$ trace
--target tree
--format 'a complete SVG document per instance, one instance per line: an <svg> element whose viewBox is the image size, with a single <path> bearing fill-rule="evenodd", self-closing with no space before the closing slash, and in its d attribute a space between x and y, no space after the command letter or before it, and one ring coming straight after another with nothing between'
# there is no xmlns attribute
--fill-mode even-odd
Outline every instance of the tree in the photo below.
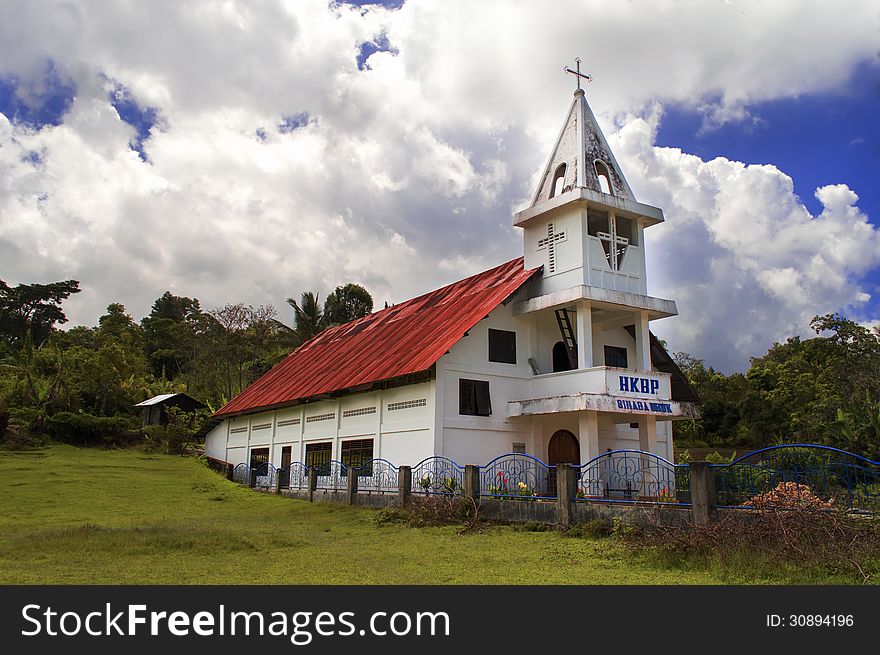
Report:
<svg viewBox="0 0 880 655"><path fill-rule="evenodd" d="M287 299L288 304L293 308L294 314L294 322L298 340L302 342L309 340L321 332L324 327L323 316L323 312L320 305L318 294L310 292L303 292L299 303L292 297Z"/></svg>
<svg viewBox="0 0 880 655"><path fill-rule="evenodd" d="M168 290L154 302L150 314L141 321L144 332L146 355L154 375L172 379L180 373L187 360L184 344L192 335L196 324L204 314L197 299L172 295Z"/></svg>
<svg viewBox="0 0 880 655"><path fill-rule="evenodd" d="M358 319L371 313L373 308L373 299L367 290L361 286L353 283L349 283L343 286L339 286L325 300L323 313L325 324L329 326L343 324Z"/></svg>
<svg viewBox="0 0 880 655"><path fill-rule="evenodd" d="M0 341L14 348L20 346L28 336L35 347L40 346L54 329L55 325L66 323L67 319L61 308L61 303L72 295L80 291L79 282L74 279L47 284L22 284L12 287L0 279Z"/></svg>

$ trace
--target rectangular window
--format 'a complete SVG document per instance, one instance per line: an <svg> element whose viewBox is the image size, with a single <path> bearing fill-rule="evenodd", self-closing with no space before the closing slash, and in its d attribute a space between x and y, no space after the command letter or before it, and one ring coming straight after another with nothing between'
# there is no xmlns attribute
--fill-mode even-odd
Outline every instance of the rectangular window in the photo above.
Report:
<svg viewBox="0 0 880 655"><path fill-rule="evenodd" d="M330 474L330 465L332 446L332 442L320 442L318 443L311 443L306 445L305 453L306 465L309 468L316 468L318 476L325 476Z"/></svg>
<svg viewBox="0 0 880 655"><path fill-rule="evenodd" d="M625 348L605 345L604 348L605 366L624 368L628 368L627 357L627 349Z"/></svg>
<svg viewBox="0 0 880 655"><path fill-rule="evenodd" d="M517 454L526 454L526 444L523 442L512 442L512 453Z"/></svg>
<svg viewBox="0 0 880 655"><path fill-rule="evenodd" d="M460 379L459 400L459 411L461 415L487 416L491 416L491 407L488 381L480 381L476 380Z"/></svg>
<svg viewBox="0 0 880 655"><path fill-rule="evenodd" d="M251 469L256 469L258 475L266 475L268 470L269 456L269 448L253 448L250 452L250 465Z"/></svg>
<svg viewBox="0 0 880 655"><path fill-rule="evenodd" d="M341 442L341 460L347 470L351 468L357 469L361 467L366 463L373 459L373 439L359 439ZM363 470L359 473L366 476L371 475L371 471Z"/></svg>
<svg viewBox="0 0 880 655"><path fill-rule="evenodd" d="M516 364L516 333L512 331L491 329L488 329L488 360L492 362Z"/></svg>

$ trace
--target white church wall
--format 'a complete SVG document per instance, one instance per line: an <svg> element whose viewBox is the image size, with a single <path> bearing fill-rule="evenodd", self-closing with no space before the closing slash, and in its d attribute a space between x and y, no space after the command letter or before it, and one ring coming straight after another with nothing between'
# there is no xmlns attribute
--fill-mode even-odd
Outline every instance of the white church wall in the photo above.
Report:
<svg viewBox="0 0 880 655"><path fill-rule="evenodd" d="M205 438L205 456L215 459L225 461L226 455L226 446L228 425L225 420L209 431Z"/></svg>
<svg viewBox="0 0 880 655"><path fill-rule="evenodd" d="M236 465L242 463L246 463L248 460L248 451L246 447L242 446L240 447L233 447L227 449L226 461L232 465Z"/></svg>
<svg viewBox="0 0 880 655"><path fill-rule="evenodd" d="M437 397L442 398L443 406L436 419L443 433L436 451L462 464L483 464L497 455L511 451L513 442L531 442L531 426L521 421L512 424L507 418L507 401L527 398L529 383L532 373L529 363L534 326L531 318L515 318L512 314L513 301L497 308L475 326L437 362ZM460 379L488 381L492 415L486 417L459 414ZM489 329L512 331L516 333L516 364L492 362L488 360Z"/></svg>

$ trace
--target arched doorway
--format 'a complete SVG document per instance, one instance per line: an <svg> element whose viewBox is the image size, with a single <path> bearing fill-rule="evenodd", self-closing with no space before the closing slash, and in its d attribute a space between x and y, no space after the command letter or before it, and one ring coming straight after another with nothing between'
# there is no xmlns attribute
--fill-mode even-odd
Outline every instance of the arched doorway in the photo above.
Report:
<svg viewBox="0 0 880 655"><path fill-rule="evenodd" d="M551 496L557 495L557 472L555 465L564 463L580 466L580 457L579 444L575 436L569 430L558 430L551 437L548 445L547 458L547 464L552 467L548 473L548 490Z"/></svg>
<svg viewBox="0 0 880 655"><path fill-rule="evenodd" d="M579 444L575 436L569 430L557 430L551 437L548 446L548 465L554 465L562 463L580 465L580 455Z"/></svg>
<svg viewBox="0 0 880 655"><path fill-rule="evenodd" d="M572 366L569 357L569 352L564 342L560 341L555 343L552 350L552 357L553 373L571 370Z"/></svg>

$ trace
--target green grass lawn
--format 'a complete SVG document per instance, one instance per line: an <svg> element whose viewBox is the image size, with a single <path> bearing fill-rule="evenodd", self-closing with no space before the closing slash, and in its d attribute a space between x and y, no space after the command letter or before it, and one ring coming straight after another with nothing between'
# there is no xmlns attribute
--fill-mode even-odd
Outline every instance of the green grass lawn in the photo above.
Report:
<svg viewBox="0 0 880 655"><path fill-rule="evenodd" d="M483 533L459 535L456 527L413 528L375 523L376 510L306 502L258 493L230 483L192 458L164 456L133 450L110 451L54 446L32 451L0 451L0 583L119 583L390 584L498 583L513 584L692 584L799 581L797 571L732 574L717 564L691 562L668 564L649 551L632 551L613 539L570 538L556 532L522 532L506 526L491 527ZM811 578L812 582L849 581Z"/></svg>

